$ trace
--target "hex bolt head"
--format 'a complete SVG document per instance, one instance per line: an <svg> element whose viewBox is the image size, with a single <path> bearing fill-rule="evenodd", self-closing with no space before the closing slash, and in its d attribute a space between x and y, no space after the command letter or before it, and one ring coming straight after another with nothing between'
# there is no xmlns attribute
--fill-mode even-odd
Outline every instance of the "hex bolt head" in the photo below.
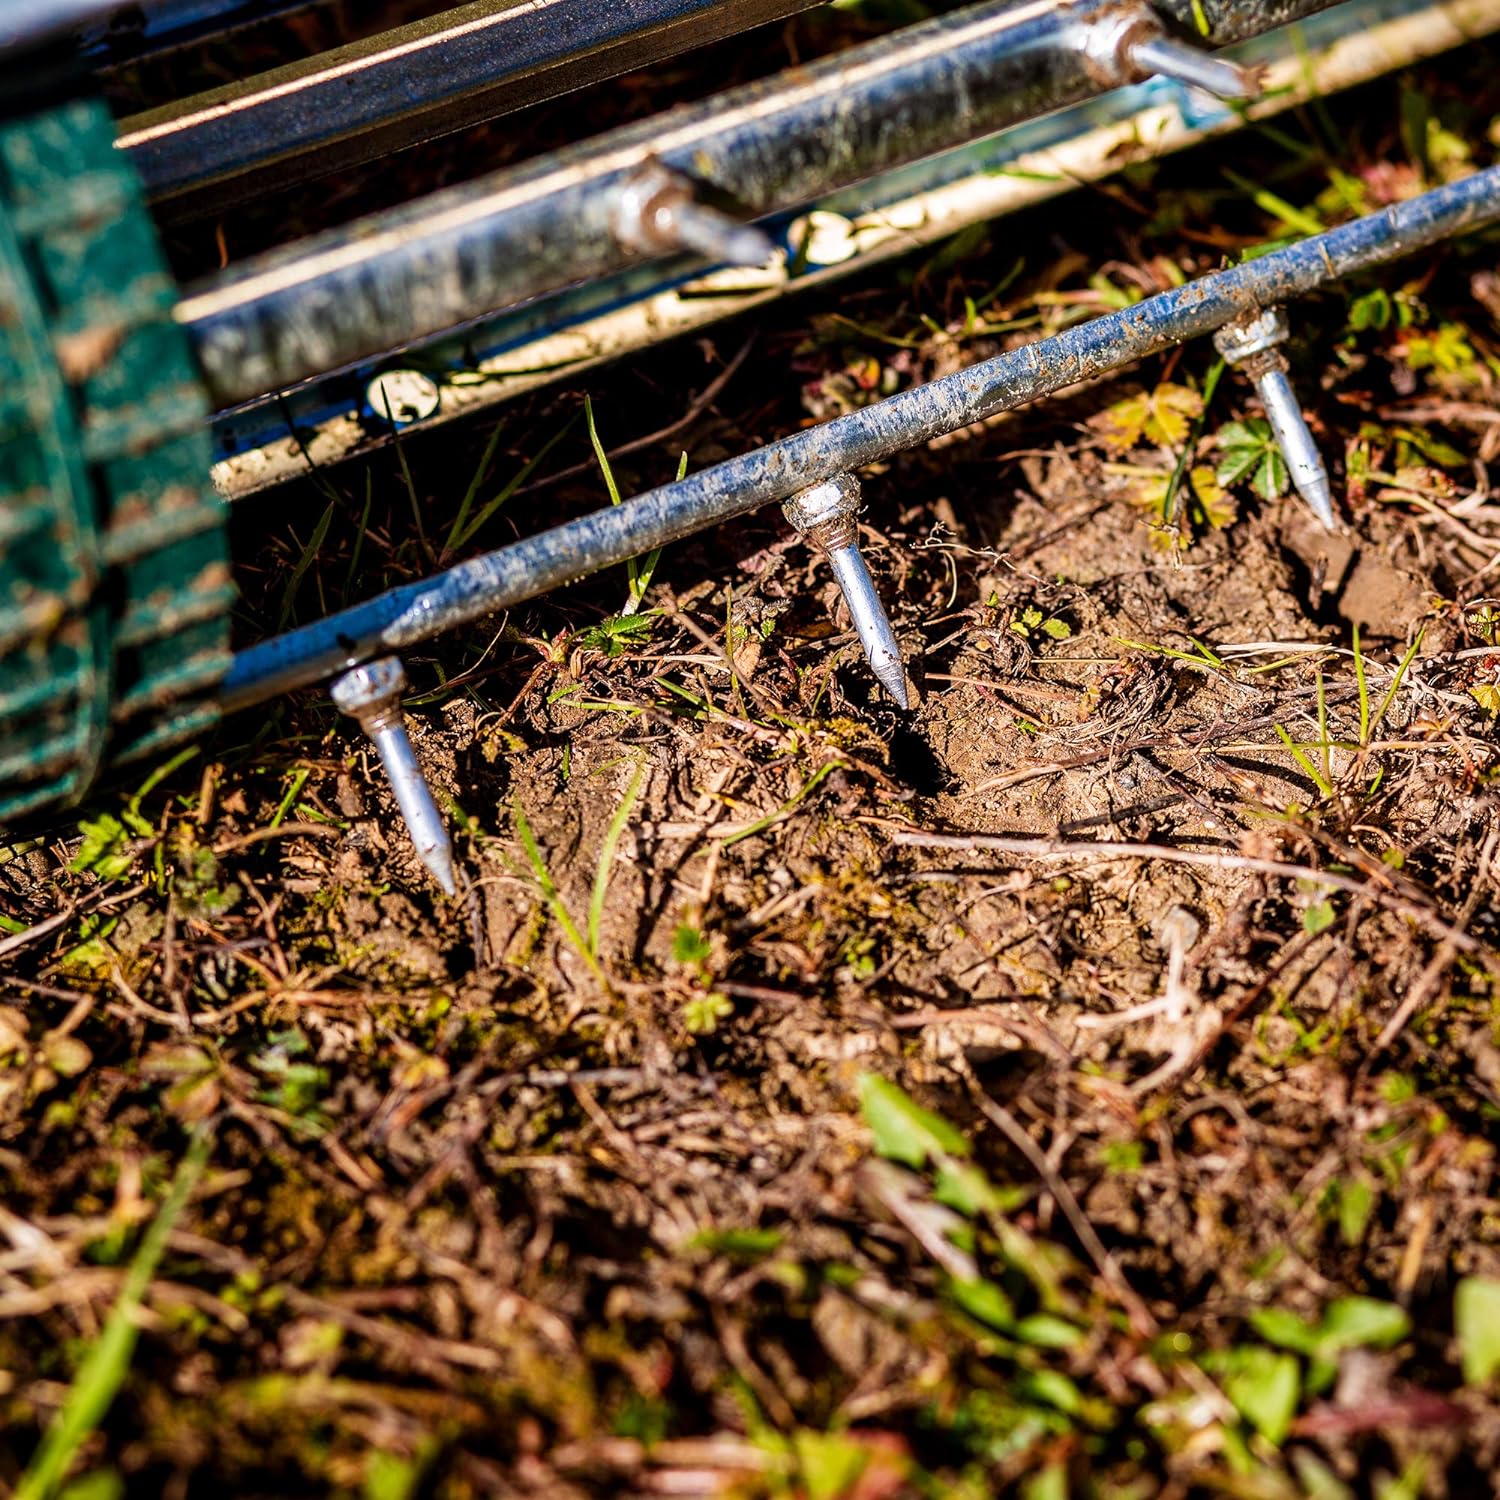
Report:
<svg viewBox="0 0 1500 1500"><path fill-rule="evenodd" d="M1271 350L1289 338L1289 321L1284 307L1270 307L1226 325L1214 334L1214 347L1228 363L1238 365L1254 356Z"/></svg>
<svg viewBox="0 0 1500 1500"><path fill-rule="evenodd" d="M841 474L795 494L783 502L783 512L790 524L800 533L816 543L826 546L821 529L849 522L851 528L861 506L861 492L858 480L853 475Z"/></svg>
<svg viewBox="0 0 1500 1500"><path fill-rule="evenodd" d="M853 475L842 474L812 486L788 498L782 506L787 520L803 537L820 548L828 558L864 652L876 678L902 709L909 707L904 663L887 615L859 547L855 520L861 503L860 485Z"/></svg>
<svg viewBox="0 0 1500 1500"><path fill-rule="evenodd" d="M397 658L387 657L351 668L330 685L330 697L340 711L356 719L370 738L382 762L414 846L421 861L449 897L457 894L451 842L407 733L399 700L408 683L403 665Z"/></svg>
<svg viewBox="0 0 1500 1500"><path fill-rule="evenodd" d="M369 714L391 706L407 688L407 678L403 664L396 657L387 657L352 668L333 681L330 687L330 696L335 706L344 714L362 720Z"/></svg>

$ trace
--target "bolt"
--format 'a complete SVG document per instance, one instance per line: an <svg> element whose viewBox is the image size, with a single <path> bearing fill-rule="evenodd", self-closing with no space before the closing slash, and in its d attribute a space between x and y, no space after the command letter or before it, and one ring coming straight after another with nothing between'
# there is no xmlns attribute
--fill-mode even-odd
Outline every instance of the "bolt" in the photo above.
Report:
<svg viewBox="0 0 1500 1500"><path fill-rule="evenodd" d="M824 550L851 616L864 653L878 681L903 710L909 707L904 664L892 628L867 566L859 550L855 517L860 507L860 486L854 476L845 474L807 488L784 501L783 510L788 522L807 540Z"/></svg>
<svg viewBox="0 0 1500 1500"><path fill-rule="evenodd" d="M1284 308L1268 308L1224 326L1214 336L1215 347L1228 363L1237 367L1253 382L1295 487L1319 522L1330 532L1338 529L1328 474L1290 382L1287 361L1278 346L1288 338L1289 326Z"/></svg>
<svg viewBox="0 0 1500 1500"><path fill-rule="evenodd" d="M1143 77L1159 74L1229 101L1249 101L1259 96L1261 89L1257 76L1250 70L1236 63L1204 52L1164 33L1150 34L1144 33L1126 45L1123 59Z"/></svg>
<svg viewBox="0 0 1500 1500"><path fill-rule="evenodd" d="M1136 82L1158 74L1230 101L1252 100L1261 92L1258 69L1249 68L1203 51L1168 34L1150 10L1131 7L1092 19L1083 26L1076 42L1107 85Z"/></svg>
<svg viewBox="0 0 1500 1500"><path fill-rule="evenodd" d="M614 231L627 248L649 254L688 249L708 260L736 266L761 267L767 264L776 252L773 242L763 231L698 202L694 183L685 176L653 160L628 176L620 189Z"/></svg>
<svg viewBox="0 0 1500 1500"><path fill-rule="evenodd" d="M456 887L451 844L445 826L420 767L406 731L400 700L407 683L404 668L399 659L388 657L350 669L333 682L329 691L338 710L357 719L377 750L419 858L448 896L456 895Z"/></svg>

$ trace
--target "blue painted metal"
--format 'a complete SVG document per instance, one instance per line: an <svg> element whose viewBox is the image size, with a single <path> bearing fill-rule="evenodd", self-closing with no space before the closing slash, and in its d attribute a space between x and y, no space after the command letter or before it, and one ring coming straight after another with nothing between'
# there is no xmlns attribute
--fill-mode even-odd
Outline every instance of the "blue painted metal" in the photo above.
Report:
<svg viewBox="0 0 1500 1500"><path fill-rule="evenodd" d="M405 647L777 500L825 479L883 460L899 451L1216 330L1239 316L1292 299L1436 242L1500 220L1500 168L1492 168L1378 213L1088 322L787 438L605 511L586 515L238 654L223 687L226 708L244 706L317 681L370 657Z"/></svg>

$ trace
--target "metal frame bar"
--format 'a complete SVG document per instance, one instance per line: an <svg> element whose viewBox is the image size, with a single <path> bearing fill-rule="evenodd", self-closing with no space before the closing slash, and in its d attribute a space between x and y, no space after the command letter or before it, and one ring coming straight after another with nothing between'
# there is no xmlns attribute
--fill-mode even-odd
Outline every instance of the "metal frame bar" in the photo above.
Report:
<svg viewBox="0 0 1500 1500"><path fill-rule="evenodd" d="M679 172L744 218L775 213L1137 78L1114 48L1123 28L1150 19L1145 8L1114 0L990 0L814 64L614 131L591 141L241 264L188 290L177 312L195 344L211 393L221 408L346 366L578 282L604 277L642 259L619 231L620 206L641 166L653 160ZM1259 33L1289 18L1323 9L1330 0L1192 0L1216 42Z"/></svg>
<svg viewBox="0 0 1500 1500"><path fill-rule="evenodd" d="M1345 4L1229 49L1236 62L1264 69L1265 95L1247 110L1226 106L1164 78L1123 89L876 178L764 224L783 252L765 271L725 270L685 274L679 262L639 267L484 321L466 332L228 413L215 419L215 485L226 498L238 499L387 443L393 430L367 396L373 380L394 362L415 366L431 378L436 406L413 430L471 415L629 352L755 309L778 297L815 288L941 240L968 225L1019 210L1113 172L1122 160L1173 152L1500 30L1500 0L1349 0Z"/></svg>
<svg viewBox="0 0 1500 1500"><path fill-rule="evenodd" d="M130 4L123 0L0 0L0 53L69 39L79 55L102 65L172 48L210 34L236 28L294 9L307 8L320 0L142 0Z"/></svg>
<svg viewBox="0 0 1500 1500"><path fill-rule="evenodd" d="M117 143L140 173L153 200L165 200L171 214L222 207L273 181L278 188L376 159L393 151L653 63L820 4L820 0L496 0L476 0L426 19L125 119Z"/></svg>
<svg viewBox="0 0 1500 1500"><path fill-rule="evenodd" d="M1491 168L1386 210L1072 328L787 438L604 511L579 518L258 645L237 655L220 693L226 709L243 707L313 683L369 658L424 640L853 470L1199 336L1240 318L1500 219L1500 168Z"/></svg>

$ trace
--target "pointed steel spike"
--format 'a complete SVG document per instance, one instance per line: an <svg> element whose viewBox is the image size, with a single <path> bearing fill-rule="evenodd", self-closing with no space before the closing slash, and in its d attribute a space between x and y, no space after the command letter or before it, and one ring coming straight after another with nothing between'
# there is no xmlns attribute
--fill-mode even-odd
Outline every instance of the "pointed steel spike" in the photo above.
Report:
<svg viewBox="0 0 1500 1500"><path fill-rule="evenodd" d="M1269 369L1255 380L1256 388L1295 487L1317 519L1330 533L1338 529L1328 474L1286 373L1279 369Z"/></svg>
<svg viewBox="0 0 1500 1500"><path fill-rule="evenodd" d="M1133 38L1126 47L1126 58L1139 72L1147 76L1157 74L1203 90L1227 101L1248 101L1257 98L1262 90L1255 72L1229 60L1215 56L1164 34L1156 33Z"/></svg>
<svg viewBox="0 0 1500 1500"><path fill-rule="evenodd" d="M618 188L613 225L619 242L628 248L650 254L689 249L707 260L739 266L760 267L774 258L775 244L765 232L698 201L696 184L682 173L653 160L629 175Z"/></svg>
<svg viewBox="0 0 1500 1500"><path fill-rule="evenodd" d="M1228 363L1237 367L1252 381L1265 409L1272 431L1296 489L1319 522L1330 531L1339 530L1328 473L1288 376L1286 360L1277 347L1289 337L1289 323L1283 308L1271 307L1222 327L1214 336L1215 347Z"/></svg>
<svg viewBox="0 0 1500 1500"><path fill-rule="evenodd" d="M783 508L788 520L805 538L822 549L827 556L866 657L877 679L903 711L910 707L903 659L888 617L858 545L855 518L861 501L858 481L851 475L841 475L790 496Z"/></svg>
<svg viewBox="0 0 1500 1500"><path fill-rule="evenodd" d="M448 896L456 896L457 886L451 844L444 820L436 806L406 730L400 700L407 683L404 668L398 658L388 657L350 669L331 684L330 695L341 712L357 719L374 745L388 777L411 840L422 863Z"/></svg>
<svg viewBox="0 0 1500 1500"><path fill-rule="evenodd" d="M875 676L902 709L909 707L904 664L897 641L867 565L857 546L852 544L828 550L829 561L853 621L861 646Z"/></svg>

